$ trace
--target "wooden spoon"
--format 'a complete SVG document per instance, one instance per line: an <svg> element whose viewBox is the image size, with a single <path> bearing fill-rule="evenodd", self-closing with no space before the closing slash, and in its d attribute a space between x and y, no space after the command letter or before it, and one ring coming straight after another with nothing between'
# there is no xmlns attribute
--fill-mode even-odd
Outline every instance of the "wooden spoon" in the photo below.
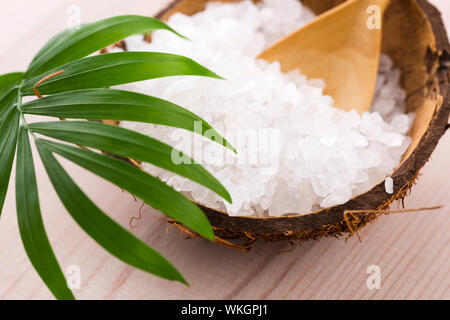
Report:
<svg viewBox="0 0 450 320"><path fill-rule="evenodd" d="M325 94L329 95L334 99L336 107L345 110L355 109L360 113L369 110L373 97L377 74L379 58L381 50L381 40L382 34L381 25L383 13L391 0L350 0L318 16L315 20L284 38L263 52L259 57L269 62L278 61L281 65L282 71L287 72L297 68L309 78L322 78L326 84Z"/></svg>

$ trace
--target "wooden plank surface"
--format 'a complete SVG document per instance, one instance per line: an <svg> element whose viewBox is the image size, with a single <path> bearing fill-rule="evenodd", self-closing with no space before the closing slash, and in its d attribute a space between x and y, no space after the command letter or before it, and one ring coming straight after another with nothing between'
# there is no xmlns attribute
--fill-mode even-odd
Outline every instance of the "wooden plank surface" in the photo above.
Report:
<svg viewBox="0 0 450 320"><path fill-rule="evenodd" d="M162 253L179 268L190 283L190 289L178 283L168 282L125 265L104 251L75 224L58 200L40 163L36 163L41 205L48 234L63 270L72 265L80 266L81 273L81 288L74 291L78 299L359 299L450 299L450 208L449 204L450 178L450 134L447 133L441 141L406 202L408 208L439 205L446 205L439 211L393 215L383 217L360 232L362 243L355 237L347 241L327 239L317 242L308 242L292 252L279 254L282 250L289 249L289 244L281 243L258 244L250 253L246 254L197 239L187 241L173 228L166 233L166 224L158 213L147 207L143 211L143 217L132 231ZM59 0L39 0L35 1L12 1L2 8L0 23L0 74L25 69L32 56L49 37L66 26L70 6L75 4L81 8L82 21L87 22L114 15L129 13L152 15L169 1L119 0ZM16 221L13 184L11 184L4 211L0 220L0 299L52 299L52 295L42 283L28 260L21 244ZM117 221L127 228L130 218L138 213L140 203L136 203L131 196L102 180L73 165L65 163L71 174L89 196ZM375 264L381 269L381 289L367 289L367 267ZM446 22L450 23L450 2L446 0L434 0L444 13Z"/></svg>

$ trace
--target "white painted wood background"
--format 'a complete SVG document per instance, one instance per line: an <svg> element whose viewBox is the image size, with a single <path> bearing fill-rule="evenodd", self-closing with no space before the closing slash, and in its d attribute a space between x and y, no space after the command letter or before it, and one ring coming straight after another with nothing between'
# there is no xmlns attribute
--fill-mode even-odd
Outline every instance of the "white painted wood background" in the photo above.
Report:
<svg viewBox="0 0 450 320"><path fill-rule="evenodd" d="M445 204L443 209L433 212L399 214L383 217L360 232L362 244L354 237L347 242L328 239L317 242L309 242L292 252L279 255L280 251L290 247L284 243L258 244L248 255L201 240L186 240L173 229L166 235L166 222L154 218L160 216L146 206L144 216L133 232L162 253L179 268L190 283L190 289L180 284L166 281L127 266L104 251L77 226L60 203L40 163L36 162L41 204L48 235L64 271L71 265L80 265L82 278L81 289L74 292L79 299L338 299L450 299L450 269L449 248L450 234L450 134L446 133L405 204L410 208ZM24 70L32 57L48 38L67 25L67 8L74 4L81 8L83 23L110 16L128 13L152 15L169 2L165 0L38 0L34 1L5 1L0 14L0 73ZM21 244L16 221L13 184L11 184L4 211L0 220L0 299L51 299L52 295L41 281L29 262ZM127 229L130 217L138 212L139 204L117 188L75 166L67 164L71 174L93 200ZM381 290L369 290L366 286L366 270L369 265L378 265L381 269ZM446 23L450 25L450 0L432 0L443 11Z"/></svg>

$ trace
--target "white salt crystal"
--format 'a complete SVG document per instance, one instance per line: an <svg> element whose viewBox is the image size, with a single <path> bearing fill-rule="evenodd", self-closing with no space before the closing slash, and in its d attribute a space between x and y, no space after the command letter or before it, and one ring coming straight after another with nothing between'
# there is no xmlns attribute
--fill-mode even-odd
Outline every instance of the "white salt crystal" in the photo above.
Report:
<svg viewBox="0 0 450 320"><path fill-rule="evenodd" d="M389 115L394 109L396 105L396 103L395 99L389 98L381 98L374 102L373 107L382 117L385 117Z"/></svg>
<svg viewBox="0 0 450 320"><path fill-rule="evenodd" d="M382 55L380 56L379 67L379 72L385 73L383 72L388 72L392 69L393 65L393 63L391 59L387 56L386 55Z"/></svg>
<svg viewBox="0 0 450 320"><path fill-rule="evenodd" d="M397 132L401 134L406 134L410 128L411 126L412 120L408 115L404 114L396 114L392 119L390 124L395 132Z"/></svg>
<svg viewBox="0 0 450 320"><path fill-rule="evenodd" d="M321 207L327 207L339 204L342 204L349 200L352 194L351 190L348 188L343 188L341 189L329 194L321 203Z"/></svg>
<svg viewBox="0 0 450 320"><path fill-rule="evenodd" d="M270 63L256 59L259 53L276 41L313 19L314 15L297 0L265 0L259 5L247 0L235 3L209 2L205 10L189 17L177 12L167 23L192 41L184 40L166 31L154 31L151 44L142 41L142 36L134 36L125 40L128 50L175 53L189 57L224 77L227 81L198 77L170 77L124 85L119 88L156 96L178 104L200 116L223 134L239 150L237 155L210 141L188 131L150 124L122 122L121 126L149 135L181 150L203 164L228 190L234 202L229 204L207 188L149 164L143 164L144 169L198 201L210 207L226 211L232 216L279 216L289 213L305 213L324 207L340 204L380 183L393 171L411 142L411 138L405 136L413 121L413 115L404 114L405 94L400 85L401 72L394 69L390 58L382 53L371 112L360 115L354 110L347 112L334 108L332 98L323 94L326 85L322 79L308 79L297 70L283 74L278 62ZM393 181L389 178L385 179L386 192L393 193Z"/></svg>
<svg viewBox="0 0 450 320"><path fill-rule="evenodd" d="M391 177L387 177L389 178L386 178L385 183L385 191L389 194L393 194L394 190L394 183L392 178Z"/></svg>

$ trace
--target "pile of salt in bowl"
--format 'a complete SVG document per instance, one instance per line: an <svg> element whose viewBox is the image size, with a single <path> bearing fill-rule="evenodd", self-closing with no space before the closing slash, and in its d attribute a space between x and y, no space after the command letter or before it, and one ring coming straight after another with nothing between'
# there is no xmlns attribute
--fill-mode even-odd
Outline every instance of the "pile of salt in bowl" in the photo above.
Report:
<svg viewBox="0 0 450 320"><path fill-rule="evenodd" d="M353 197L366 191L387 178L400 161L411 140L407 135L413 121L413 115L405 114L404 105L405 94L399 84L400 72L394 68L389 56L381 55L375 95L371 111L360 115L355 110L347 112L334 107L332 98L323 94L326 83L319 79L308 79L297 70L286 74L281 72L279 62L269 63L255 58L267 47L314 18L314 14L297 0L265 0L258 4L246 0L238 3L209 2L205 10L190 17L176 12L168 21L169 25L190 39L186 40L166 31L157 31L152 34L152 43L146 43L140 35L125 39L127 50L174 53L189 57L220 75L227 80L196 77L173 77L146 81L117 87L158 97L180 105L200 116L227 138L238 151L237 155L215 143L189 131L144 123L122 122L121 126L149 135L183 151L198 161L226 187L234 202L230 204L206 188L177 175L149 164L143 163L144 169L195 200L212 208L222 210L233 216L279 216L289 213L306 213L322 208L344 203Z"/></svg>

